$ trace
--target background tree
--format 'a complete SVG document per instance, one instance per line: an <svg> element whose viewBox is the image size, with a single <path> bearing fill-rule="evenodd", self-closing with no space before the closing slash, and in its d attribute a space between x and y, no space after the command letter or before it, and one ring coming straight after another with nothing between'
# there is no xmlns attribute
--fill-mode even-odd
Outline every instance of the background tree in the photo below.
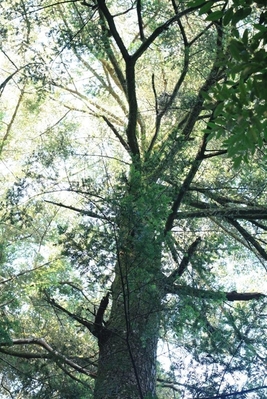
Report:
<svg viewBox="0 0 267 399"><path fill-rule="evenodd" d="M47 1L43 3L19 0L10 6L9 0L1 3L3 77L2 82L2 201L1 216L2 312L0 350L3 395L42 398L46 397L113 398L146 398L159 396L197 398L253 395L260 398L266 393L264 384L266 355L265 331L266 233L267 208L265 203L266 161L263 151L265 141L260 142L261 149L253 149L249 164L235 170L227 155L229 140L222 144L222 134L238 137L236 130L218 128L228 116L226 112L236 95L242 103L243 71L229 57L229 48L235 60L240 61L235 54L238 40L235 24L263 16L252 8L237 19L239 7L225 2L109 2ZM161 351L170 354L171 366L160 367L156 359L167 362L157 349L160 342ZM261 92L246 107L263 106ZM258 37L259 56L264 58L264 40ZM256 81L262 72L259 64L250 77ZM234 149L236 168L244 156ZM244 130L251 129L252 118L245 118ZM233 67L236 75L233 84L228 80ZM223 94L228 86L231 93L229 97Z"/></svg>

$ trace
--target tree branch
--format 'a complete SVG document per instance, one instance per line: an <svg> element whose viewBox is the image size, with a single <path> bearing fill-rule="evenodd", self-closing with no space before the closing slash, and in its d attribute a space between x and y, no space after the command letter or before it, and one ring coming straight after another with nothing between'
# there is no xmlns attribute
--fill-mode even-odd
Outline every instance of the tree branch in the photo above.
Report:
<svg viewBox="0 0 267 399"><path fill-rule="evenodd" d="M61 311L84 326L97 338L98 338L99 342L107 337L110 333L112 332L103 326L103 319L104 313L108 305L109 299L109 292L101 299L100 305L96 314L94 322L89 321L86 319L71 312L64 308L60 305L52 298L50 298L48 294L44 292L46 298L45 300L55 308Z"/></svg>
<svg viewBox="0 0 267 399"><path fill-rule="evenodd" d="M253 202L241 199L235 199L227 197L225 197L221 195L217 195L216 193L212 192L212 189L204 189L200 187L195 186L193 187L191 186L190 190L199 192L203 194L207 197L210 198L215 201L222 205L229 204L229 203L236 204L251 206L252 206L256 205Z"/></svg>
<svg viewBox="0 0 267 399"><path fill-rule="evenodd" d="M94 378L96 377L95 373L90 372L86 369L80 366L56 350L51 347L44 339L40 338L24 338L20 339L16 339L12 340L12 345L36 345L41 347L47 351L50 355L49 357L53 357L62 361L77 371L81 373L89 376ZM0 347L9 346L11 344L1 343L0 341ZM8 354L12 355L12 352L8 353L8 350L5 350L4 354ZM25 354L25 358L29 358L29 354ZM19 357L23 357L21 353ZM0 351L2 351L1 348Z"/></svg>
<svg viewBox="0 0 267 399"><path fill-rule="evenodd" d="M137 0L136 8L137 12L138 22L140 37L141 41L143 41L145 37L144 36L143 25L141 9L141 0Z"/></svg>
<svg viewBox="0 0 267 399"><path fill-rule="evenodd" d="M101 106L94 101L89 100L89 98L85 95L79 92L76 88L74 89L69 88L62 85L53 81L49 82L54 86L64 90L72 94L81 100L87 109L89 109L90 114L96 117L102 117L103 113L107 115L111 119L122 126L124 124L122 120L114 114L110 112L104 107ZM68 104L64 104L64 108L65 107L70 110L73 110L81 112L86 112L86 111L77 107L69 106ZM97 112L100 111L100 114Z"/></svg>
<svg viewBox="0 0 267 399"><path fill-rule="evenodd" d="M177 213L183 198L189 188L189 187L193 180L198 170L203 159L205 150L207 145L207 139L208 135L204 134L202 142L196 155L195 159L192 163L192 165L185 179L182 184L178 194L172 205L171 212L168 217L165 226L165 234L166 236L167 232L171 230L173 226L173 223L178 214Z"/></svg>
<svg viewBox="0 0 267 399"><path fill-rule="evenodd" d="M199 244L200 244L201 240L201 239L199 236L189 247L187 252L180 263L179 267L174 270L168 277L167 280L168 280L168 284L171 284L175 282L175 280L183 274L189 263L196 251Z"/></svg>
<svg viewBox="0 0 267 399"><path fill-rule="evenodd" d="M129 60L129 54L118 32L113 18L108 9L106 5L105 0L98 0L98 4L99 8L103 14L108 24L110 31L110 32L116 43L125 61Z"/></svg>
<svg viewBox="0 0 267 399"><path fill-rule="evenodd" d="M107 60L103 59L100 60L102 64L103 68L109 84L107 85L107 89L114 98L115 100L120 106L124 114L127 115L127 109L120 96L116 93L111 85L109 78L110 77L115 84L119 89L121 91L126 95L125 79L124 78L121 71L121 74L123 78L123 87L121 82L121 78L119 78L115 68L113 64L112 63L110 56L109 59L111 63L111 66Z"/></svg>
<svg viewBox="0 0 267 399"><path fill-rule="evenodd" d="M227 153L227 150L218 150L220 151L215 151L211 153L207 154L204 155L204 159L210 158L225 154Z"/></svg>
<svg viewBox="0 0 267 399"><path fill-rule="evenodd" d="M60 305L52 298L45 292L44 291L46 303L47 302L53 307L68 315L68 316L74 320L75 320L87 328L91 333L97 337L97 335L94 327L94 323L89 321L88 320L73 313L64 308Z"/></svg>
<svg viewBox="0 0 267 399"><path fill-rule="evenodd" d="M158 105L156 100L156 119L155 132L151 140L151 142L147 151L148 155L150 153L153 147L158 136L160 130L161 120L173 103L184 81L188 71L189 63L189 49L186 43L185 44L184 51L184 55L183 68L181 72L180 76L176 84L170 97L165 106L160 113L159 111L158 113ZM153 89L155 97L156 97L155 85L153 84ZM152 82L153 83L153 79Z"/></svg>
<svg viewBox="0 0 267 399"><path fill-rule="evenodd" d="M227 208L211 207L208 209L204 209L200 211L177 212L174 218L179 220L189 218L200 218L215 217L224 218L226 217L234 219L242 219L250 221L251 220L258 219L267 220L267 209L257 209L248 207L244 209L245 208Z"/></svg>
<svg viewBox="0 0 267 399"><path fill-rule="evenodd" d="M48 200L44 200L45 202L61 207L72 210L73 211L77 212L81 214L86 215L93 218L103 219L106 220L106 217L98 214L94 212L90 211L88 211L71 206L66 205L62 203L58 203L53 201Z"/></svg>
<svg viewBox="0 0 267 399"><path fill-rule="evenodd" d="M129 146L132 153L135 158L136 156L136 161L138 162L140 158L140 153L136 133L138 113L138 108L136 94L135 70L135 62L130 59L126 64L126 73L127 95L129 107L129 111L128 122L126 132Z"/></svg>
<svg viewBox="0 0 267 399"><path fill-rule="evenodd" d="M246 230L235 220L231 218L226 218L229 223L234 226L245 239L248 242L255 248L265 261L266 259L267 261L267 253L262 247L250 233Z"/></svg>
<svg viewBox="0 0 267 399"><path fill-rule="evenodd" d="M167 30L173 23L178 21L181 18L186 15L191 13L191 12L196 10L200 8L203 4L197 6L188 8L175 15L163 24L157 27L153 32L141 45L132 56L133 57L135 61L142 56L142 55L149 47L156 40L160 34Z"/></svg>
<svg viewBox="0 0 267 399"><path fill-rule="evenodd" d="M102 117L107 124L111 129L115 135L119 140L128 153L130 153L130 148L126 141L123 138L119 133L114 125L110 122L106 116L102 115Z"/></svg>
<svg viewBox="0 0 267 399"><path fill-rule="evenodd" d="M204 83L200 89L194 105L192 110L190 113L185 126L182 132L183 135L188 138L190 135L193 129L201 111L202 111L203 105L205 100L202 93L209 91L210 88L222 78L222 73L221 66L219 66L218 60L220 59L221 55L222 48L223 30L219 23L217 23L216 26L217 31L216 56L209 74Z"/></svg>
<svg viewBox="0 0 267 399"><path fill-rule="evenodd" d="M267 231L267 226L263 224L256 221L250 221L251 224L265 231Z"/></svg>
<svg viewBox="0 0 267 399"><path fill-rule="evenodd" d="M236 391L232 393L224 393L214 396L208 396L201 398L204 399L223 399L232 397L235 398L240 395L240 397L247 394L248 393L263 389L267 389L267 386L262 386L260 387L252 388L245 390L240 391ZM194 399L193 397L192 399Z"/></svg>
<svg viewBox="0 0 267 399"><path fill-rule="evenodd" d="M95 325L98 329L102 328L103 324L103 320L104 314L108 305L109 301L109 291L102 299L99 306L98 310L95 317Z"/></svg>
<svg viewBox="0 0 267 399"><path fill-rule="evenodd" d="M72 50L78 59L86 68L88 70L93 74L100 83L105 90L110 93L110 94L115 100L119 105L124 113L125 115L126 113L126 108L121 98L115 91L111 85L109 80L108 84L107 84L103 77L97 72L95 68L90 65L79 53L76 48L71 41ZM113 65L112 65L114 69L112 69L112 68L108 61L104 59L101 59L100 61L103 67L104 73L107 75L111 76L112 79L115 83L118 88L125 94L125 87L122 86L120 81L115 71L115 69Z"/></svg>
<svg viewBox="0 0 267 399"><path fill-rule="evenodd" d="M165 282L165 292L171 294L178 295L182 295L194 297L199 298L215 300L240 301L249 301L255 299L260 299L266 296L265 294L255 292L243 293L239 293L235 291L229 292L216 291L210 290L200 289L192 287L185 285L169 284L167 277L164 282Z"/></svg>
<svg viewBox="0 0 267 399"><path fill-rule="evenodd" d="M9 349L7 349L1 346L2 345L4 345L4 343L0 343L0 352L7 355L14 357L22 358L27 359L50 359L53 357L52 354L33 352L27 352L17 351ZM12 345L12 343L10 344L9 342L9 345Z"/></svg>
<svg viewBox="0 0 267 399"><path fill-rule="evenodd" d="M21 71L32 65L37 65L34 63L29 63L19 68L16 67L16 66L8 56L3 50L1 47L1 52L8 58L11 63L15 66L16 70L5 79L0 85L0 96L1 96L8 82L13 79L14 76Z"/></svg>
<svg viewBox="0 0 267 399"><path fill-rule="evenodd" d="M12 127L16 119L17 114L22 102L23 97L25 93L25 84L21 91L16 105L10 121L7 126L6 132L5 133L2 139L0 146L0 156L1 156L3 149L5 145L10 136L10 133L12 129ZM15 73L10 76L12 77ZM0 87L0 91L1 93L1 89ZM3 83L4 84L6 81Z"/></svg>

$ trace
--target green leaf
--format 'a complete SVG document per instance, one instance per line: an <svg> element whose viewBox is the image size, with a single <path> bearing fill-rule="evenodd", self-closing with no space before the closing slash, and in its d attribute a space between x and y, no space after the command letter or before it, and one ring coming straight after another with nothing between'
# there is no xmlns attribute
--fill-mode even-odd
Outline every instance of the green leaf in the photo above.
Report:
<svg viewBox="0 0 267 399"><path fill-rule="evenodd" d="M213 12L207 16L206 20L209 21L214 21L218 20L223 17L224 14L223 11L215 11Z"/></svg>
<svg viewBox="0 0 267 399"><path fill-rule="evenodd" d="M240 57L241 52L245 50L245 47L243 43L237 40L233 39L232 39L230 43L229 48L230 52L234 58L238 61L241 60L241 55Z"/></svg>
<svg viewBox="0 0 267 399"><path fill-rule="evenodd" d="M246 87L244 83L244 81L242 78L239 83L240 98L242 102L247 103L247 92Z"/></svg>
<svg viewBox="0 0 267 399"><path fill-rule="evenodd" d="M202 96L205 100L212 101L212 96L211 98L210 94L205 91L201 91L201 94Z"/></svg>
<svg viewBox="0 0 267 399"><path fill-rule="evenodd" d="M232 20L232 24L235 25L240 21L245 19L248 15L250 15L252 10L251 7L245 7L247 8L242 8L238 9L236 13L233 15Z"/></svg>
<svg viewBox="0 0 267 399"><path fill-rule="evenodd" d="M224 103L222 102L220 103L219 103L214 112L214 116L216 117L219 116L224 108Z"/></svg>
<svg viewBox="0 0 267 399"><path fill-rule="evenodd" d="M245 29L244 34L243 32L242 40L245 46L249 45L248 44L248 38L249 30L247 29Z"/></svg>
<svg viewBox="0 0 267 399"><path fill-rule="evenodd" d="M233 14L234 12L232 7L228 9L225 13L223 18L223 22L226 27L231 21L233 16Z"/></svg>
<svg viewBox="0 0 267 399"><path fill-rule="evenodd" d="M206 13L211 10L211 8L213 3L214 2L210 1L208 2L201 7L199 11L199 15L201 15Z"/></svg>
<svg viewBox="0 0 267 399"><path fill-rule="evenodd" d="M242 156L238 155L240 156L234 157L233 164L234 169L238 169L240 166L243 159Z"/></svg>

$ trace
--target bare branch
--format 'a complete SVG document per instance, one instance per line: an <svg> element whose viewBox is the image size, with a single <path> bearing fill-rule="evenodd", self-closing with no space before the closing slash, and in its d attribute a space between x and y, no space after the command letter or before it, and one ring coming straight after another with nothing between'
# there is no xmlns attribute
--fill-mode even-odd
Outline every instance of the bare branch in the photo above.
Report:
<svg viewBox="0 0 267 399"><path fill-rule="evenodd" d="M0 85L0 96L2 95L3 91L5 88L8 82L13 79L14 76L18 73L24 69L25 69L31 65L35 65L37 64L29 63L19 68L17 68L17 67L9 57L4 51L1 47L1 50L0 50L8 59L16 69L13 73L8 76Z"/></svg>
<svg viewBox="0 0 267 399"><path fill-rule="evenodd" d="M44 291L45 297L45 301L51 305L55 308L66 314L71 318L87 328L94 336L95 334L94 323L89 321L88 320L73 313L69 311L60 305L52 298L45 292Z"/></svg>
<svg viewBox="0 0 267 399"><path fill-rule="evenodd" d="M153 136L147 152L150 153L155 143L158 136L160 130L161 120L173 103L184 81L188 71L189 63L189 53L188 48L186 43L185 42L184 55L184 59L183 68L171 95L165 106L160 113L159 111L158 113L158 105L156 101L156 117L155 132ZM156 95L156 91L154 85L155 87L153 80L152 81L153 88L154 94L155 97Z"/></svg>
<svg viewBox="0 0 267 399"><path fill-rule="evenodd" d="M20 278L19 277L29 273L35 272L35 271L40 269L41 268L46 267L51 264L50 260L49 262L46 262L36 267L26 270L24 270L16 274L12 275L13 276L5 279L6 280L1 280L0 284L5 284L13 280L13 282L16 278ZM1 305L4 306L5 304ZM9 303L8 301L7 303Z"/></svg>
<svg viewBox="0 0 267 399"><path fill-rule="evenodd" d="M96 68L92 67L89 62L86 61L83 57L77 50L77 49L75 45L71 40L70 44L74 53L79 61L92 73L101 84L103 88L109 92L117 102L120 106L125 114L126 114L126 109L123 103L123 102L119 96L113 89L111 85L106 83L106 82L101 75L97 72ZM108 71L108 72L117 86L125 93L125 87L122 86L120 81L114 70L113 71L109 64L107 60L101 59L103 60L100 60L103 66L104 72ZM60 11L61 17L65 24L68 29L70 29L67 22L65 17L64 16L64 12Z"/></svg>
<svg viewBox="0 0 267 399"><path fill-rule="evenodd" d="M152 77L152 88L154 96L155 102L155 106L156 114L157 116L159 112L158 105L158 101L156 89L155 84L155 76L153 72ZM151 148L151 145L150 146ZM149 153L149 150L148 151Z"/></svg>
<svg viewBox="0 0 267 399"><path fill-rule="evenodd" d="M253 225L263 230L267 231L267 226L263 224L258 222L259 221L250 221L252 225Z"/></svg>
<svg viewBox="0 0 267 399"><path fill-rule="evenodd" d="M190 190L199 192L203 194L207 197L223 205L228 204L237 204L250 206L254 206L255 204L255 202L248 201L244 199L235 199L230 197L226 197L221 195L219 195L213 192L212 189L206 189L199 187L195 186L193 187L191 186Z"/></svg>
<svg viewBox="0 0 267 399"><path fill-rule="evenodd" d="M109 116L110 119L121 125L123 125L123 123L121 119L114 114L108 111L107 109L96 103L96 101L90 101L90 99L86 96L75 89L72 89L68 87L66 87L52 80L51 84L56 87L60 88L72 94L81 100L92 115L96 117L102 117L102 113L104 113ZM63 106L70 110L73 110L81 112L85 112L85 111L76 107L70 106L66 104ZM100 116L97 111L93 110L95 109L101 112ZM90 104L90 106L87 105Z"/></svg>
<svg viewBox="0 0 267 399"><path fill-rule="evenodd" d="M252 292L250 293L239 293L235 291L230 292L226 293L225 293L227 301L249 301L255 299L260 299L264 297L265 297L265 295L261 293Z"/></svg>
<svg viewBox="0 0 267 399"><path fill-rule="evenodd" d="M13 350L9 348L7 349L1 346L4 343L0 343L0 352L7 355L14 357L22 358L27 359L49 359L53 358L53 355L50 353L46 353L30 352L26 352ZM25 344L20 344L23 345Z"/></svg>
<svg viewBox="0 0 267 399"><path fill-rule="evenodd" d="M100 340L105 339L112 332L105 327L104 327L103 323L103 319L104 313L108 305L109 297L109 291L107 294L101 301L97 312L95 316L95 322L88 321L88 320L69 311L65 308L60 305L44 291L46 301L55 308L66 314L71 318L87 328L92 334Z"/></svg>
<svg viewBox="0 0 267 399"><path fill-rule="evenodd" d="M189 137L194 127L196 122L198 119L199 115L203 108L204 98L202 93L207 91L217 82L223 77L222 72L223 68L219 65L218 61L221 57L222 45L223 31L220 25L217 22L216 26L217 32L216 55L214 62L209 74L204 83L200 89L193 108L189 116L185 126L182 133L185 137Z"/></svg>
<svg viewBox="0 0 267 399"><path fill-rule="evenodd" d="M106 85L107 91L110 93L121 108L124 114L127 115L127 108L120 95L116 93L112 86L109 78L111 77L111 78L115 84L119 89L121 91L125 94L126 94L125 83L124 81L124 86L122 86L120 81L115 71L114 66L112 69L112 66L108 61L103 59L101 61L108 83L108 85Z"/></svg>
<svg viewBox="0 0 267 399"><path fill-rule="evenodd" d="M179 386L191 389L195 389L196 387L192 385L180 383L180 382L166 380L162 378L157 378L157 382L160 382L160 387L165 388L170 388L174 391L180 392L181 390L182 389L177 387Z"/></svg>
<svg viewBox="0 0 267 399"><path fill-rule="evenodd" d="M248 245L248 243L235 232L234 233L231 229L227 228L215 218L211 217L210 219L218 226L228 235L248 249L253 252L256 256L258 255L255 250Z"/></svg>

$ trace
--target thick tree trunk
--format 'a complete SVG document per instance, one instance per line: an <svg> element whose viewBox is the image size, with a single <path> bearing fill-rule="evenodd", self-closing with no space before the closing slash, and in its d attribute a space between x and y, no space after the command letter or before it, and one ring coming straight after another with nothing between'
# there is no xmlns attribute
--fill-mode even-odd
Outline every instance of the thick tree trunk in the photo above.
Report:
<svg viewBox="0 0 267 399"><path fill-rule="evenodd" d="M160 300L159 292L152 280L145 279L146 274L142 268L137 267L127 274L127 280L121 278L121 274L117 275L113 285L112 293L113 299L111 312L109 320L99 337L99 358L98 371L95 389L95 399L134 399L151 398L155 397L156 369L156 354L159 329L159 322Z"/></svg>
<svg viewBox="0 0 267 399"><path fill-rule="evenodd" d="M107 324L102 326L99 336L99 355L98 372L95 387L94 399L144 399L156 397L156 355L159 332L159 315L161 308L161 255L163 238L159 233L161 225L161 204L153 207L152 203L155 199L158 186L146 185L142 186L141 176L139 172L133 169L131 175L128 194L122 198L118 220L118 229L116 237L117 261L115 269L115 278L112 285L112 306ZM152 212L154 208L156 212Z"/></svg>
<svg viewBox="0 0 267 399"><path fill-rule="evenodd" d="M158 331L158 324L155 320L154 332L150 330L146 337L144 331L113 331L104 341L99 343L99 347L100 351L99 355L98 374L95 386L94 399L134 399L151 398L155 397L156 379L156 355ZM146 321L144 320L144 326Z"/></svg>
<svg viewBox="0 0 267 399"><path fill-rule="evenodd" d="M99 336L99 355L98 372L95 387L94 399L142 399L156 397L156 354L159 331L159 317L161 300L160 285L161 242L155 238L154 229L147 221L143 225L139 220L134 222L133 218L124 220L124 227L120 226L122 234L119 238L118 253L118 260L115 271L115 279L112 286L112 305L109 319Z"/></svg>

